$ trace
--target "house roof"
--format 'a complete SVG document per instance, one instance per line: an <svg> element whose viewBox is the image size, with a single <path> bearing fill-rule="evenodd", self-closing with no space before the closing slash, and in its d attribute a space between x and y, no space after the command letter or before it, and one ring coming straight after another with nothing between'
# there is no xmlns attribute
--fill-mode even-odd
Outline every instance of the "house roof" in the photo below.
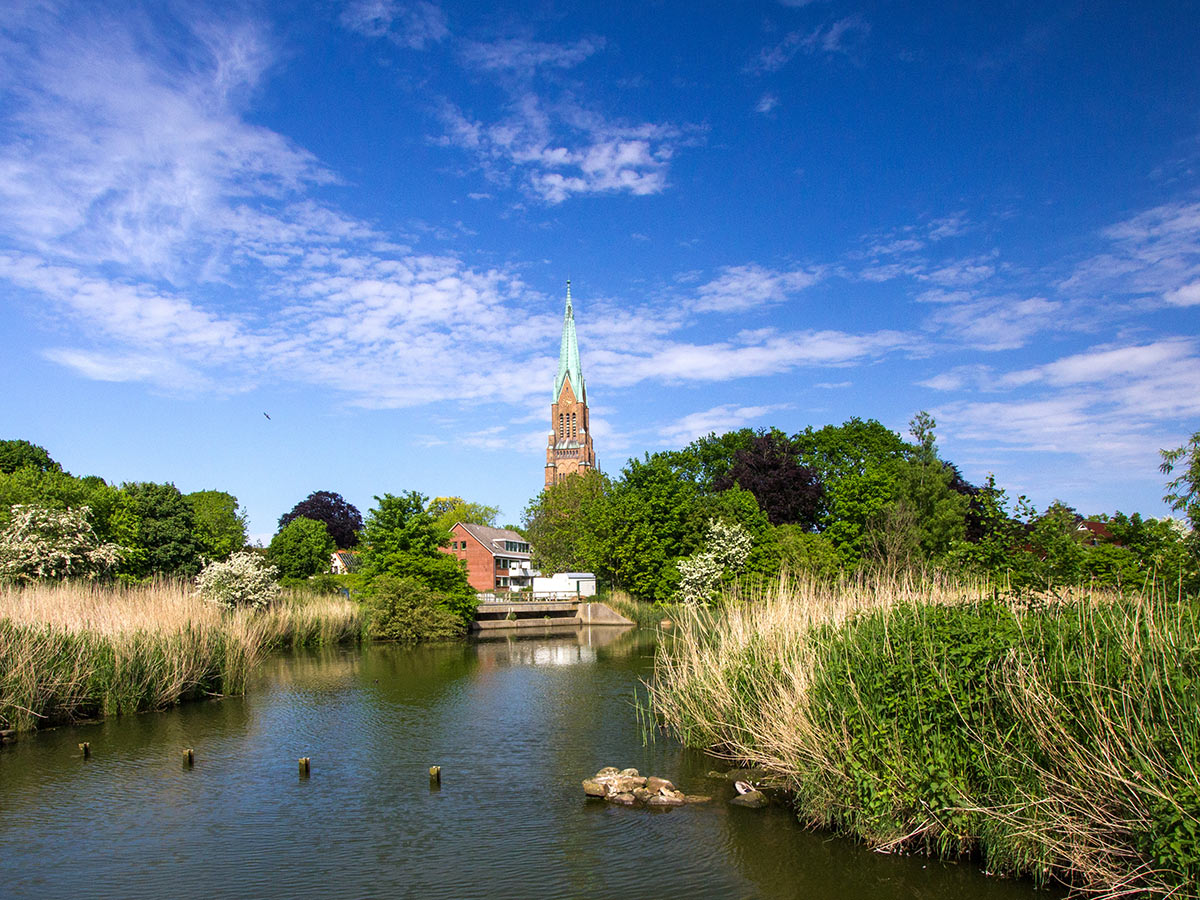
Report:
<svg viewBox="0 0 1200 900"><path fill-rule="evenodd" d="M359 565L358 555L358 551L346 550L337 550L332 554L339 559L348 572L353 572L357 570Z"/></svg>
<svg viewBox="0 0 1200 900"><path fill-rule="evenodd" d="M530 554L526 552L507 550L503 547L505 541L513 541L528 545L527 539L511 529L500 529L468 523L458 522L455 527L461 527L480 542L494 555L501 555L519 558L529 558Z"/></svg>

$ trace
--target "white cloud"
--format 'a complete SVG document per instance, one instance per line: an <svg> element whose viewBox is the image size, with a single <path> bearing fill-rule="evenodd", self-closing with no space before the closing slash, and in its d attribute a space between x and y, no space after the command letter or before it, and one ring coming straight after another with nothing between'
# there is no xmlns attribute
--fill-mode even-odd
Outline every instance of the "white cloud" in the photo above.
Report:
<svg viewBox="0 0 1200 900"><path fill-rule="evenodd" d="M697 288L697 296L693 306L697 311L732 312L783 301L790 295L798 292L818 282L821 277L820 273L800 269L789 271L770 270L754 263L745 265L724 267L716 278Z"/></svg>
<svg viewBox="0 0 1200 900"><path fill-rule="evenodd" d="M852 15L809 31L799 30L790 32L776 45L763 49L755 60L745 68L749 71L759 73L775 72L783 68L799 53L847 54L870 33L870 25L859 15Z"/></svg>
<svg viewBox="0 0 1200 900"><path fill-rule="evenodd" d="M956 341L976 349L991 351L1009 350L1023 347L1040 331L1071 327L1078 324L1068 313L1070 306L1062 301L1052 301L1038 296L1025 299L987 298L945 305L935 311L927 321L927 327L945 333Z"/></svg>
<svg viewBox="0 0 1200 900"><path fill-rule="evenodd" d="M503 39L491 42L465 42L460 51L464 61L469 67L485 71L509 71L529 75L541 68L572 68L604 48L605 40L601 37L584 37L572 43L559 44L522 38Z"/></svg>
<svg viewBox="0 0 1200 900"><path fill-rule="evenodd" d="M659 436L670 446L681 446L710 433L723 433L743 427L773 412L787 408L786 405L739 406L725 404L702 411L694 412L663 426L659 431Z"/></svg>
<svg viewBox="0 0 1200 900"><path fill-rule="evenodd" d="M1164 298L1171 305L1184 307L1200 305L1200 280L1182 286L1167 293Z"/></svg>
<svg viewBox="0 0 1200 900"><path fill-rule="evenodd" d="M682 131L674 125L612 121L569 100L549 105L534 92L526 92L515 98L506 117L492 124L469 118L458 108L448 103L441 108L445 132L436 142L472 152L487 176L498 184L515 180L530 194L553 206L575 195L602 193L627 193L637 196L660 193L667 187L668 166L682 139Z"/></svg>
<svg viewBox="0 0 1200 900"><path fill-rule="evenodd" d="M779 105L779 99L777 95L770 93L764 93L756 104L755 111L761 114L766 114L770 112Z"/></svg>
<svg viewBox="0 0 1200 900"><path fill-rule="evenodd" d="M422 50L447 38L450 33L445 15L436 4L422 0L403 2L396 0L352 0L342 12L341 21L344 27L370 37L385 37L398 45L417 50Z"/></svg>

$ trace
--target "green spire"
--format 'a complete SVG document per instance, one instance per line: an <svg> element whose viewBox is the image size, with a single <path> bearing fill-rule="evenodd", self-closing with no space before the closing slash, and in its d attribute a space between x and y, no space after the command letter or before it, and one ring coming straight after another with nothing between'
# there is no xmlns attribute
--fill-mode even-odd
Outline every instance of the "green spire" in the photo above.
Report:
<svg viewBox="0 0 1200 900"><path fill-rule="evenodd" d="M585 401L585 390L577 341L570 290L570 282L568 278L565 313L561 339L559 369L555 382L553 401L557 402L565 380L569 377L576 396L580 401Z"/></svg>

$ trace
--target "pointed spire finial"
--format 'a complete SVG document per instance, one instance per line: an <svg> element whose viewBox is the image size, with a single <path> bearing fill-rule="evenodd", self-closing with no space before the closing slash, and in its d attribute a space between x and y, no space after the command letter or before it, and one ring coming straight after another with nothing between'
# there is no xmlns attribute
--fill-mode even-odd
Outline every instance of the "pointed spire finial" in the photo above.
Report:
<svg viewBox="0 0 1200 900"><path fill-rule="evenodd" d="M571 304L571 282L569 276L566 282L566 298L568 306Z"/></svg>

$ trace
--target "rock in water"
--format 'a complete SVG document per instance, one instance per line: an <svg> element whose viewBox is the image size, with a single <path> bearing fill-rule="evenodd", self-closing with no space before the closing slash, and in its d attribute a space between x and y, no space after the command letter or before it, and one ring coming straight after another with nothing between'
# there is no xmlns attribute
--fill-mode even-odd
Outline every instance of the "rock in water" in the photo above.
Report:
<svg viewBox="0 0 1200 900"><path fill-rule="evenodd" d="M654 776L646 778L645 787L652 792L657 792L665 787L670 790L675 790L675 785L668 780Z"/></svg>
<svg viewBox="0 0 1200 900"><path fill-rule="evenodd" d="M750 790L731 799L729 804L751 808L762 808L770 804L767 798L762 792L755 790Z"/></svg>
<svg viewBox="0 0 1200 900"><path fill-rule="evenodd" d="M582 783L584 790L586 796L603 799L608 796L608 790L606 785L594 779L584 779Z"/></svg>

